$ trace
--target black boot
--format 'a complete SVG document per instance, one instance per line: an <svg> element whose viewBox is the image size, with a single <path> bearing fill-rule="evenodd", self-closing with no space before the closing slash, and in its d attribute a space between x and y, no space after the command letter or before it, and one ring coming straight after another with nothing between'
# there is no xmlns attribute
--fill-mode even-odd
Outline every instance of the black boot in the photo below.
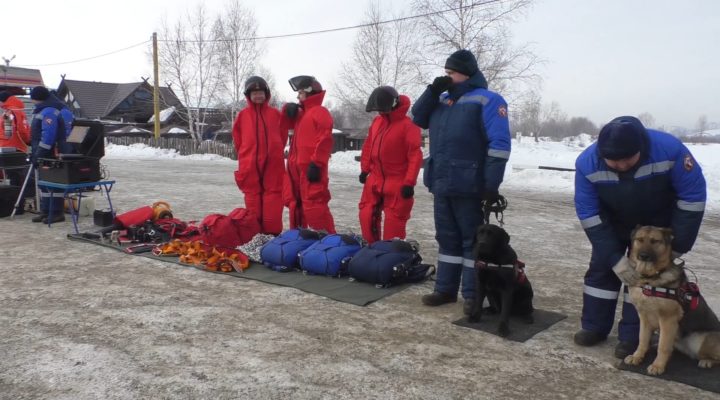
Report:
<svg viewBox="0 0 720 400"><path fill-rule="evenodd" d="M577 345L584 346L593 346L605 340L608 337L597 332L582 329L576 333L574 337L574 341Z"/></svg>
<svg viewBox="0 0 720 400"><path fill-rule="evenodd" d="M624 341L620 341L616 346L614 352L614 356L619 359L623 359L628 356L634 353L637 348L638 343L634 342Z"/></svg>
<svg viewBox="0 0 720 400"><path fill-rule="evenodd" d="M457 301L457 296L449 294L437 292L433 292L432 294L424 295L422 298L422 304L429 306L437 306L448 303L453 303Z"/></svg>
<svg viewBox="0 0 720 400"><path fill-rule="evenodd" d="M472 313L475 303L475 299L473 298L468 298L464 300L463 309L464 315L468 316Z"/></svg>
<svg viewBox="0 0 720 400"><path fill-rule="evenodd" d="M43 222L43 220L47 218L47 214L43 213L41 213L31 219L32 222L37 223Z"/></svg>
<svg viewBox="0 0 720 400"><path fill-rule="evenodd" d="M61 213L57 213L59 214L54 214L51 218L47 216L41 221L44 223L54 223L61 222L65 221L65 216Z"/></svg>

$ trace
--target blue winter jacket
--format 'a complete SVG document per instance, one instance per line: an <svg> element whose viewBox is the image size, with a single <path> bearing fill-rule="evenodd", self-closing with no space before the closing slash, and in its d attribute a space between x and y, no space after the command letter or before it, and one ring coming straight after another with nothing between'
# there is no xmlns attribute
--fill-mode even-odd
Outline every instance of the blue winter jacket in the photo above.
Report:
<svg viewBox="0 0 720 400"><path fill-rule="evenodd" d="M429 129L430 155L424 162L423 182L433 194L443 196L480 196L486 191L497 192L502 181L506 164L510 155L511 143L506 102L500 95L487 89L487 83L482 73L478 72L466 82L472 87L455 101L451 100L447 92L436 97L428 87L412 108L413 120L420 128Z"/></svg>
<svg viewBox="0 0 720 400"><path fill-rule="evenodd" d="M640 160L637 166L628 172L620 173L610 170L599 154L595 143L580 154L576 161L575 190L576 213L596 253L607 258L601 261L612 267L623 256L630 241L630 234L637 225L649 225L672 228L674 237L672 247L675 252L686 253L691 249L697 237L704 211L706 199L706 183L701 169L686 146L671 134L648 129L644 137Z"/></svg>
<svg viewBox="0 0 720 400"><path fill-rule="evenodd" d="M52 157L54 148L64 149L66 141L66 125L62 115L62 109L67 107L52 96L43 102L37 104L34 109L31 125L31 138L32 154L31 159L34 163L40 158Z"/></svg>

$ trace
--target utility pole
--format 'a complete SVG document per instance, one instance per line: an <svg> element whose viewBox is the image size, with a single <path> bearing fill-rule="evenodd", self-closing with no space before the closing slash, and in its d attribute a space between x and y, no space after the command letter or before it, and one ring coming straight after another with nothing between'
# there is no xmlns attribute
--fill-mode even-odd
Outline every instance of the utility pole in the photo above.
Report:
<svg viewBox="0 0 720 400"><path fill-rule="evenodd" d="M160 112L159 97L159 72L158 57L157 34L155 31L152 36L153 48L153 59L154 85L154 93L153 97L154 109L154 135L155 139L159 139L160 135L160 120L159 116Z"/></svg>

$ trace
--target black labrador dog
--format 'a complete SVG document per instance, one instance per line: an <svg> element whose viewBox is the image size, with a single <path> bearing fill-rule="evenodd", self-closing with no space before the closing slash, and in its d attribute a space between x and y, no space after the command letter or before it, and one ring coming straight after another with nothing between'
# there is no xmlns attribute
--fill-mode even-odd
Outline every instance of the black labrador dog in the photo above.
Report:
<svg viewBox="0 0 720 400"><path fill-rule="evenodd" d="M510 334L509 323L510 315L519 316L527 323L534 323L533 314L534 309L532 304L533 292L532 286L522 270L524 265L518 261L516 253L509 244L510 236L503 228L495 225L483 224L478 227L473 250L476 263L475 267L476 277L476 297L472 311L468 317L468 322L479 322L483 311L483 301L487 297L490 305L485 311L494 314L500 313L499 335L505 337Z"/></svg>

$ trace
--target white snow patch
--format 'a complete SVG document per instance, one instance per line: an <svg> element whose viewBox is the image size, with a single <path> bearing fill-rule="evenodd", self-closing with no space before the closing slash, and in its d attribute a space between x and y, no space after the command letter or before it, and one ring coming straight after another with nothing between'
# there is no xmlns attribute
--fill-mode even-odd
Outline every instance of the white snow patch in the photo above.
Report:
<svg viewBox="0 0 720 400"><path fill-rule="evenodd" d="M543 166L573 169L576 157L593 141L589 135L582 134L573 138L567 138L561 142L544 141L536 142L525 137L520 143L513 139L511 156L507 167L503 186L533 191L574 193L574 172L537 169L538 166ZM222 156L210 154L183 156L176 151L149 147L143 144L135 144L128 146L108 144L106 148L106 157L113 159L172 159L180 161L195 161L200 160L226 162L236 162ZM720 144L686 144L703 169L708 189L708 209L720 209L720 156ZM331 172L347 175L356 175L360 173L360 163L355 158L360 155L360 151L347 151L332 154L329 167Z"/></svg>

